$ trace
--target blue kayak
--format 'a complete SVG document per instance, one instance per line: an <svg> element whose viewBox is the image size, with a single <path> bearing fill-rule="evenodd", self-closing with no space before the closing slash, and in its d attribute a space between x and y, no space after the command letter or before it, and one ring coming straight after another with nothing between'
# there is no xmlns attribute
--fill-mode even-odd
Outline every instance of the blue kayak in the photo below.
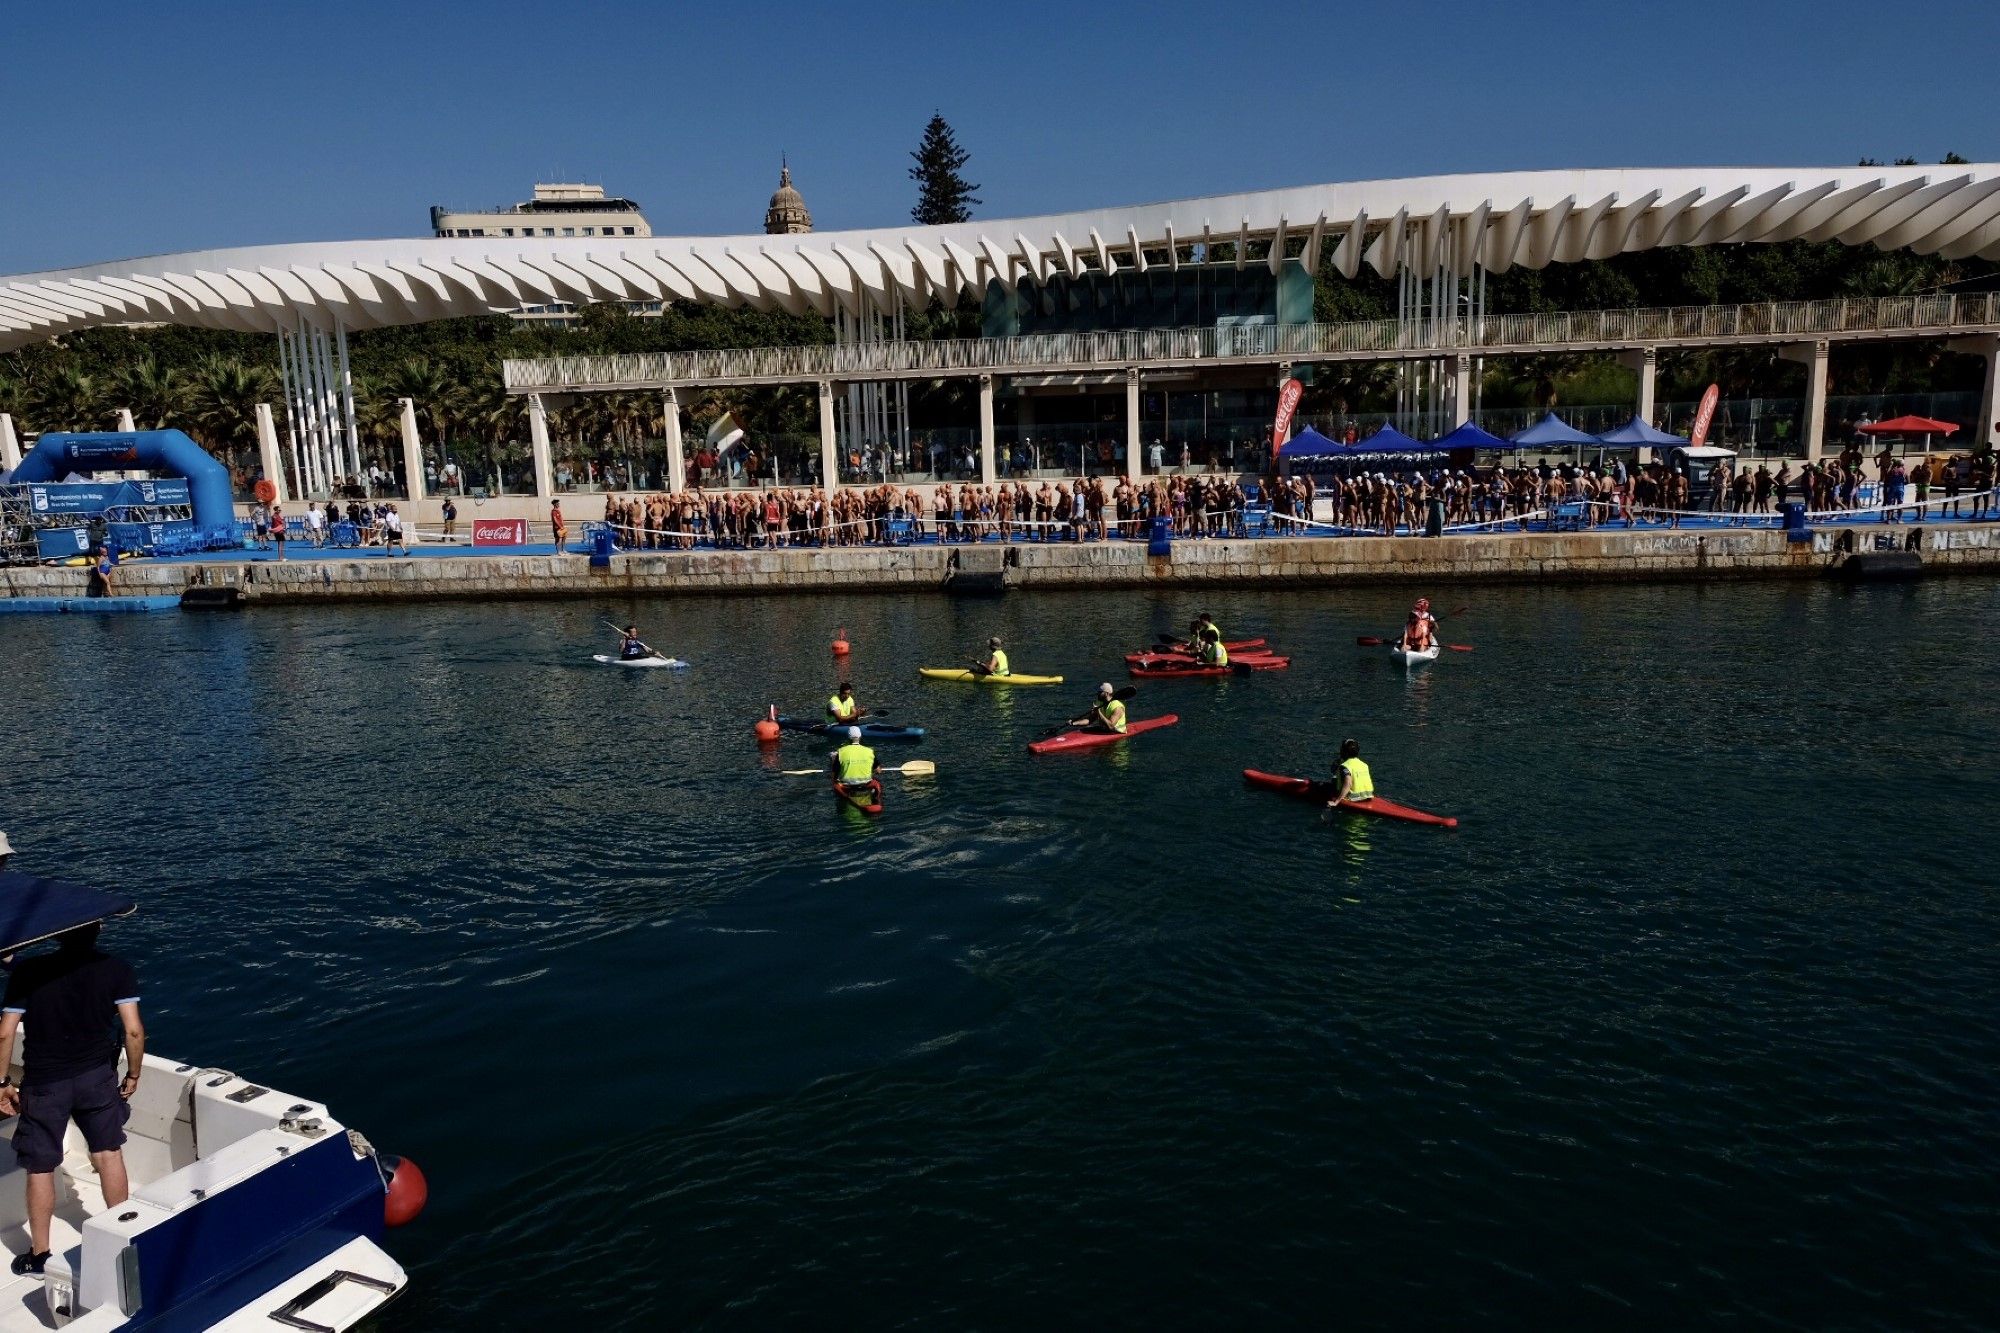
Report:
<svg viewBox="0 0 2000 1333"><path fill-rule="evenodd" d="M884 741L914 741L922 739L927 732L924 727L894 725L871 720L852 724L832 724L782 716L776 719L780 727L787 731L829 737L846 725L859 725L863 740Z"/></svg>

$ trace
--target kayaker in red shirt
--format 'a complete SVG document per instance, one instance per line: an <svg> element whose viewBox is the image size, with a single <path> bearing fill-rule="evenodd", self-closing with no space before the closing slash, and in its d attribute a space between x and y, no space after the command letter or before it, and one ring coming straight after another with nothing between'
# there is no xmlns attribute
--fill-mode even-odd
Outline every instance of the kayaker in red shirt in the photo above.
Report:
<svg viewBox="0 0 2000 1333"><path fill-rule="evenodd" d="M1402 636L1401 646L1408 651L1424 651L1429 649L1436 639L1437 622L1430 612L1428 599L1420 598L1413 608Z"/></svg>

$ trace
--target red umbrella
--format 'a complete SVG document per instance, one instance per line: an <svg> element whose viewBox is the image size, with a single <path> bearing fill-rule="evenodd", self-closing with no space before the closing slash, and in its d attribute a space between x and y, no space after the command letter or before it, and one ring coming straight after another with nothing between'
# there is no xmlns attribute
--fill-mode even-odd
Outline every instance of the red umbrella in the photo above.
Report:
<svg viewBox="0 0 2000 1333"><path fill-rule="evenodd" d="M1860 433L1873 434L1939 434L1950 435L1960 428L1958 424L1912 415L1907 415L1858 427Z"/></svg>

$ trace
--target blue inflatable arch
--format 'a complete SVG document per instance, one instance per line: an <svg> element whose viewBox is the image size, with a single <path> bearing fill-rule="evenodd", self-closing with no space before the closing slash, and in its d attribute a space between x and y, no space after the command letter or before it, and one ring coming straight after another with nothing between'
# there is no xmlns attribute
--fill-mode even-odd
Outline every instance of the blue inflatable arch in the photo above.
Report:
<svg viewBox="0 0 2000 1333"><path fill-rule="evenodd" d="M57 482L74 473L89 475L99 471L147 470L188 479L193 521L198 531L208 533L234 524L234 506L229 471L181 430L165 429L138 432L44 433L11 476L14 483Z"/></svg>

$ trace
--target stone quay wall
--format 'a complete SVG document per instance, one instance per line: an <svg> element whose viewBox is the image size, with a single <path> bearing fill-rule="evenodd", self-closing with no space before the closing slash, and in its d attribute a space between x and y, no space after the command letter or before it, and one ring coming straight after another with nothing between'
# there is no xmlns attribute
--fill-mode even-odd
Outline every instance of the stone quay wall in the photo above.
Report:
<svg viewBox="0 0 2000 1333"><path fill-rule="evenodd" d="M1865 552L1879 533L1892 534L1900 548L1916 531L1926 572L2000 572L2000 526L1929 524L1823 528L1797 544L1775 530L1631 531L1609 528L1577 533L1467 534L1436 538L1325 538L1175 541L1170 556L1153 557L1137 542L665 552L616 555L608 568L593 569L583 555L487 555L297 559L283 563L225 558L195 563L130 563L119 568L118 594L177 594L194 585L237 587L251 604L737 594L963 590L1339 585L1663 581L1826 577L1847 557L1842 540ZM78 596L86 592L87 570L74 567L0 569L0 596Z"/></svg>

